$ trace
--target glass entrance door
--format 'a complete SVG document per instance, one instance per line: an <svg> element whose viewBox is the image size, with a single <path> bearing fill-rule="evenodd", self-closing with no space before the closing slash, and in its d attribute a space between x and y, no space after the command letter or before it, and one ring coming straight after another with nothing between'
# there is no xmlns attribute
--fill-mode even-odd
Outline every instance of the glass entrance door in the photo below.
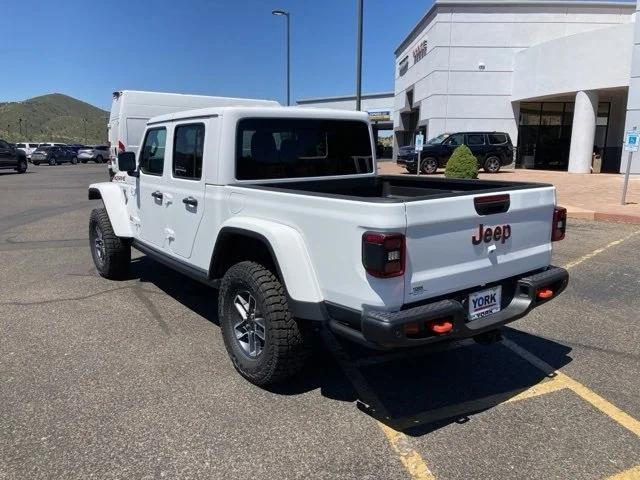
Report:
<svg viewBox="0 0 640 480"><path fill-rule="evenodd" d="M523 102L520 109L518 149L516 159L516 167L555 170L567 170L569 156L574 106L574 102ZM607 130L610 107L610 103L604 102L599 104L596 137L594 141L594 149L602 151L606 143Z"/></svg>

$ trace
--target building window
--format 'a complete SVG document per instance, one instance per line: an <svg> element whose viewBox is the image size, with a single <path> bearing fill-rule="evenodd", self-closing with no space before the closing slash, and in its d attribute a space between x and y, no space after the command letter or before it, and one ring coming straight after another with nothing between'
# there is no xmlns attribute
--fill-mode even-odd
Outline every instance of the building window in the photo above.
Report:
<svg viewBox="0 0 640 480"><path fill-rule="evenodd" d="M406 56L399 62L399 68L398 72L399 76L403 76L407 71L409 66L409 58L410 57Z"/></svg>

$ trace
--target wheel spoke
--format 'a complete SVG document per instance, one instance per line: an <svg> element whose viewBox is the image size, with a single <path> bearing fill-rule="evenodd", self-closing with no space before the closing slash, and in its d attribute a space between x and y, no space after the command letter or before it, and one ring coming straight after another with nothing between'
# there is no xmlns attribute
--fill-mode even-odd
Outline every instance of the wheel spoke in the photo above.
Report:
<svg viewBox="0 0 640 480"><path fill-rule="evenodd" d="M254 322L255 324L255 333L258 337L264 344L265 338L265 323L263 318L255 318Z"/></svg>
<svg viewBox="0 0 640 480"><path fill-rule="evenodd" d="M249 304L239 293L234 300L234 305L241 317L245 321L248 319L249 309Z"/></svg>

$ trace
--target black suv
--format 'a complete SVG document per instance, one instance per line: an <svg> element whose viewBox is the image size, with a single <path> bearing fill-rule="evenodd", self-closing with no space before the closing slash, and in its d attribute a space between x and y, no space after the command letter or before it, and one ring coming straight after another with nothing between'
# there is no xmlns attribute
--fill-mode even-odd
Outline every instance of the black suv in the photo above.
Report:
<svg viewBox="0 0 640 480"><path fill-rule="evenodd" d="M16 149L14 145L0 139L0 170L11 169L15 170L19 173L24 173L27 169L27 159L24 151Z"/></svg>
<svg viewBox="0 0 640 480"><path fill-rule="evenodd" d="M513 162L513 147L509 134L502 132L460 132L448 134L442 134L430 140L424 144L420 157L420 165L421 173L430 174L435 173L439 167L445 167L448 160L457 146L464 144L468 146L478 161L478 166L489 173L495 173L499 171L501 166L508 165ZM411 173L417 173L418 154L413 147L401 147L397 159L397 164L402 165Z"/></svg>

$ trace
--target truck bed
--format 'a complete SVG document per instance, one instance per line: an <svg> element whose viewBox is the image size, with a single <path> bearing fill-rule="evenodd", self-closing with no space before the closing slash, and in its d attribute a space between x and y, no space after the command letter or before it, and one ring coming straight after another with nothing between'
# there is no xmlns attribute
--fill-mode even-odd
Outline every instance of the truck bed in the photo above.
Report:
<svg viewBox="0 0 640 480"><path fill-rule="evenodd" d="M548 184L505 181L453 179L438 177L424 177L392 175L384 176L306 181L280 182L264 184L257 184L241 185L245 187L279 191L286 191L296 194L335 197L360 201L389 203L398 202L406 202L459 196L472 194L511 191L552 186Z"/></svg>

